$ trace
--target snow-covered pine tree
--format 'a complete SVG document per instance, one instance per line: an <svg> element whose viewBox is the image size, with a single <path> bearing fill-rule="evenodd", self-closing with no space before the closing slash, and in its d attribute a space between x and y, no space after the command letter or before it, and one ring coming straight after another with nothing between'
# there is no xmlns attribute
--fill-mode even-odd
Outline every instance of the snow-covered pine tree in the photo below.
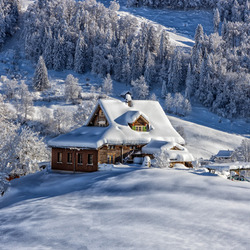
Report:
<svg viewBox="0 0 250 250"><path fill-rule="evenodd" d="M87 44L85 42L84 37L80 35L80 37L78 39L76 47L75 54L74 70L79 73L83 73L87 71L88 68L86 62L89 59L87 55Z"/></svg>
<svg viewBox="0 0 250 250"><path fill-rule="evenodd" d="M182 58L181 53L177 50L176 49L174 56L173 56L169 66L168 73L168 78L167 87L168 91L176 93L174 92L176 92L180 91L183 86L183 81L182 62Z"/></svg>
<svg viewBox="0 0 250 250"><path fill-rule="evenodd" d="M37 64L33 80L33 85L35 90L40 91L42 91L49 88L50 86L50 82L49 84L47 69L44 60L42 56L40 56Z"/></svg>

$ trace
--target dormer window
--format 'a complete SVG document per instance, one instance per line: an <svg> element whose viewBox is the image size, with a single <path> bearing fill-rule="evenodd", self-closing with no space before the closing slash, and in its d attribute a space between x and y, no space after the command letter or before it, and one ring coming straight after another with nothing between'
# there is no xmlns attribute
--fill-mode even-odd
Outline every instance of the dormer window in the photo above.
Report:
<svg viewBox="0 0 250 250"><path fill-rule="evenodd" d="M149 131L149 123L141 114L137 120L136 120L131 124L128 125L132 128L130 129L132 129L139 132L145 132Z"/></svg>

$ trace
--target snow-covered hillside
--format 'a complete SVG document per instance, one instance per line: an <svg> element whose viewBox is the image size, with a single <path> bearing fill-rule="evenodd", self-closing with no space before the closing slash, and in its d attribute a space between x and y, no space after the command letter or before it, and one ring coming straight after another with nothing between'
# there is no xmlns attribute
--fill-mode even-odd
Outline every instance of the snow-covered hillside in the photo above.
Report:
<svg viewBox="0 0 250 250"><path fill-rule="evenodd" d="M81 174L39 173L15 180L8 192L0 201L0 248L5 250L16 249L99 249L195 249L248 249L250 242L248 235L250 228L250 187L249 183L233 182L208 173L189 170L148 169L125 172L121 171L100 171L95 173Z"/></svg>

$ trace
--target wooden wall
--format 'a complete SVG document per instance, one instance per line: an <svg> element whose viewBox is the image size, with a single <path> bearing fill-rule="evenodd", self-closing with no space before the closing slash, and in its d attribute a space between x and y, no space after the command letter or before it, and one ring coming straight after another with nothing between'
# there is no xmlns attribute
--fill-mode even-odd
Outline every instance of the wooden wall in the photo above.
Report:
<svg viewBox="0 0 250 250"><path fill-rule="evenodd" d="M87 150L83 149L79 150L75 149L74 149L52 148L52 155L51 168L54 170L77 171L75 172L88 172L97 171L98 169L98 151L96 150ZM91 165L88 164L88 154L92 154L93 156L93 164ZM67 161L68 153L72 153L72 163L68 163ZM82 164L78 164L78 154L82 154ZM61 152L62 154L62 163L58 162L58 153Z"/></svg>
<svg viewBox="0 0 250 250"><path fill-rule="evenodd" d="M120 145L113 145L115 146L109 145L111 146L104 146L99 149L98 154L98 162L101 163L107 163L108 161L108 155L113 155L114 157L114 161L113 163L123 162L123 161L132 151L137 152L135 151L140 151L141 149L144 145L134 145L130 146Z"/></svg>

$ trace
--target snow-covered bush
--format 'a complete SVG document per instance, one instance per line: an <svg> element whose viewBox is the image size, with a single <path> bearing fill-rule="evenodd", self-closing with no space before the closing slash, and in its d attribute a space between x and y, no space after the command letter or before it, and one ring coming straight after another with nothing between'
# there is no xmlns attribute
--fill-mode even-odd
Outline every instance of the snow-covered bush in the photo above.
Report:
<svg viewBox="0 0 250 250"><path fill-rule="evenodd" d="M168 153L165 151L163 150L158 153L154 154L154 160L152 162L153 166L159 168L165 168L170 166L170 162Z"/></svg>

